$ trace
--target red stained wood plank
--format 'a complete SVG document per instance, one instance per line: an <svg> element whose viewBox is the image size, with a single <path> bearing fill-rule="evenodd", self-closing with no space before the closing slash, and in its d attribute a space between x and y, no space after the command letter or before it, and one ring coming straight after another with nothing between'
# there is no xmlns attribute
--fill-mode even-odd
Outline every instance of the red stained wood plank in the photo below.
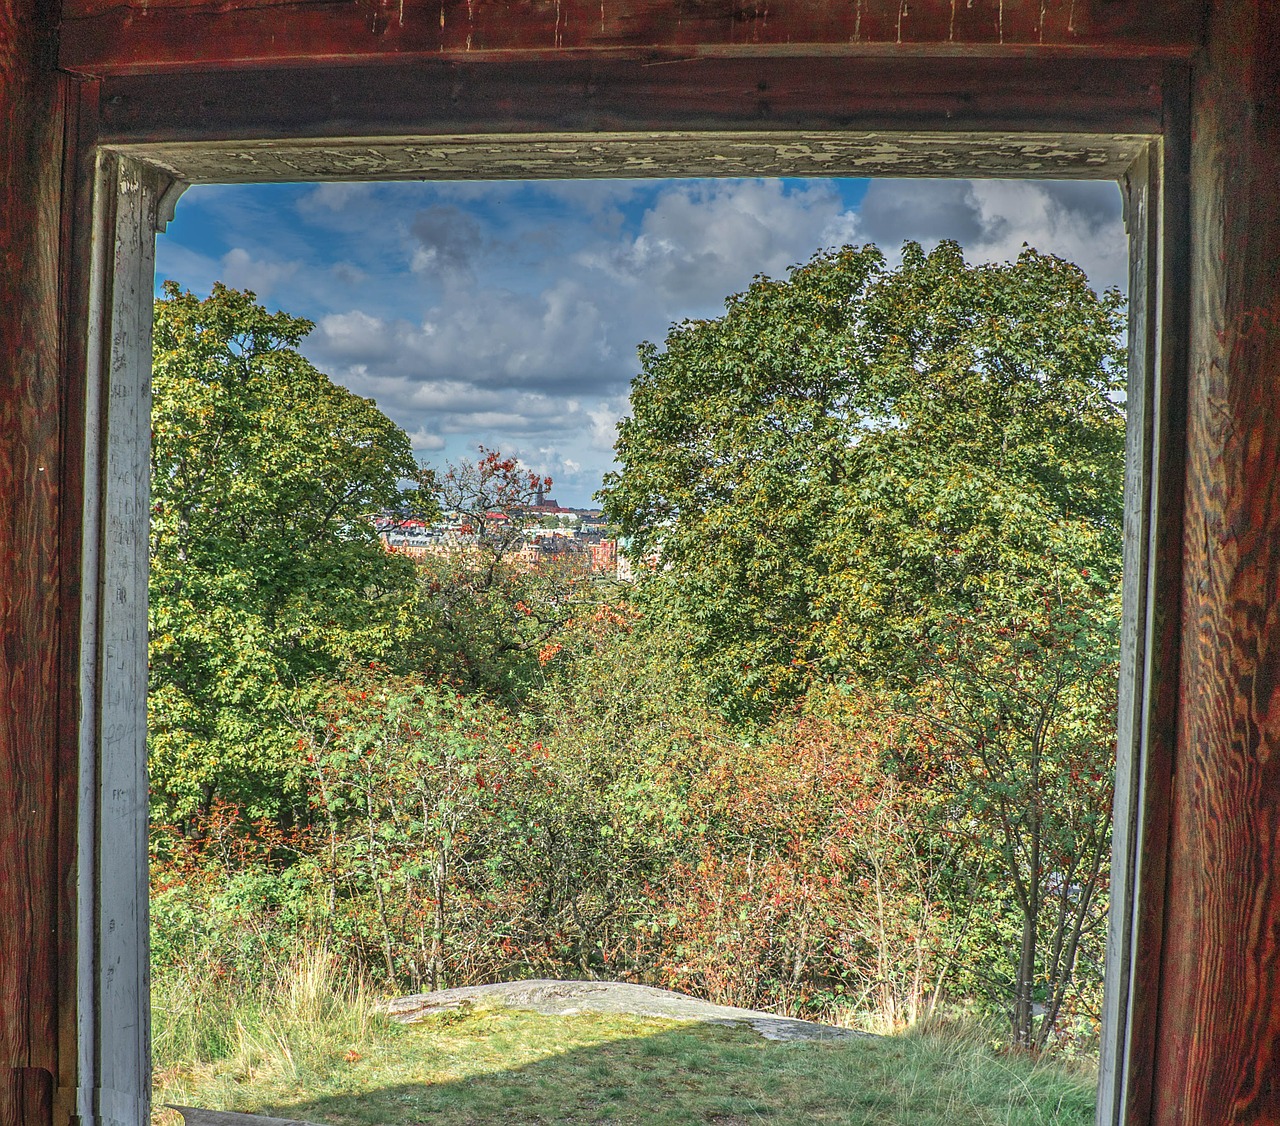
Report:
<svg viewBox="0 0 1280 1126"><path fill-rule="evenodd" d="M53 1103L53 1078L50 1072L42 1068L0 1069L0 1126L39 1126L52 1121Z"/></svg>
<svg viewBox="0 0 1280 1126"><path fill-rule="evenodd" d="M425 134L744 129L818 129L1055 130L1130 133L1158 132L1162 119L1161 85L1166 63L1141 60L803 59L700 59L657 65L617 58L542 61L435 62L387 66L126 76L103 81L102 128L105 141L138 141Z"/></svg>
<svg viewBox="0 0 1280 1126"><path fill-rule="evenodd" d="M1172 0L1156 5L1143 0L849 0L840 4L819 0L289 0L287 0L77 0L65 6L60 62L70 72L105 75L189 66L272 65L506 53L542 55L573 51L808 53L854 54L873 50L978 51L1057 48L1126 54L1189 54L1200 38L1203 5L1197 0Z"/></svg>
<svg viewBox="0 0 1280 1126"><path fill-rule="evenodd" d="M54 1069L57 1065L57 951L61 881L58 865L58 727L60 698L59 547L61 436L59 285L62 125L59 82L42 64L52 57L52 17L48 9L29 0L0 0L0 905L0 1067ZM8 1113L33 1126L46 1119L41 1072L12 1076L2 1085Z"/></svg>
<svg viewBox="0 0 1280 1126"><path fill-rule="evenodd" d="M1155 1122L1248 1126L1280 1123L1280 422L1280 118L1274 107L1280 84L1280 8L1269 0L1222 0L1214 5L1211 46L1195 88L1192 160L1192 327L1183 613L1182 687L1154 1089Z"/></svg>
<svg viewBox="0 0 1280 1126"><path fill-rule="evenodd" d="M952 36L962 42L989 42L993 39L999 40L1002 25L1000 0L961 0L951 7L950 24Z"/></svg>
<svg viewBox="0 0 1280 1126"><path fill-rule="evenodd" d="M898 0L854 0L852 6L852 24L848 32L848 39L856 44L896 43L900 41L901 30L904 19L903 4ZM907 36L923 35L929 26L934 26L934 40L942 37L937 30L939 20L936 12L931 11L935 4L924 14L917 12L916 18L908 23Z"/></svg>

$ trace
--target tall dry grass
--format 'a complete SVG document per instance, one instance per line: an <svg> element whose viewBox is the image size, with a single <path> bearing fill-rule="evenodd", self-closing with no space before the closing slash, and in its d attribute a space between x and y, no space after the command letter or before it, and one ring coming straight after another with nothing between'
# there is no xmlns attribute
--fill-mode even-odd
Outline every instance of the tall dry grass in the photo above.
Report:
<svg viewBox="0 0 1280 1126"><path fill-rule="evenodd" d="M213 957L167 967L156 974L152 986L152 1051L155 1105L184 1102L195 1089L208 1106L212 1099L227 1110L236 1104L236 1089L268 1071L278 1081L304 1086L336 1059L382 1035L394 1035L394 1029L379 1021L363 975L343 963L326 941L301 938L288 953L268 963L253 977L229 971ZM181 1122L173 1113L157 1111L155 1123Z"/></svg>

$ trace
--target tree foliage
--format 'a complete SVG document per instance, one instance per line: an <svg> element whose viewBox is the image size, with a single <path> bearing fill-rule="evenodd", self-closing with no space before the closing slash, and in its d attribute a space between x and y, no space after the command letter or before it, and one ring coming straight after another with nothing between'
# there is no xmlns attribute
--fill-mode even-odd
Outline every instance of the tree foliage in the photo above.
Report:
<svg viewBox="0 0 1280 1126"><path fill-rule="evenodd" d="M927 759L907 748L898 773L938 787L940 810L960 803L988 840L1020 921L1011 953L1014 1040L1042 1044L1068 992L1083 932L1097 926L1105 898L1117 653L1124 447L1121 297L1094 294L1078 267L1028 249L1008 265L968 265L957 245L943 242L932 254L909 242L896 269L873 246L820 254L781 282L762 278L727 303L724 317L673 327L663 351L647 345L617 447L622 467L604 486L605 508L640 552L661 558L640 587L644 604L684 626L732 715L761 717L814 685L852 683L872 688L929 734ZM1048 1015L1035 1027L1034 1004L1043 1001Z"/></svg>
<svg viewBox="0 0 1280 1126"><path fill-rule="evenodd" d="M366 516L408 503L400 482L416 473L403 435L369 404L334 388L296 352L309 326L219 286L206 303L172 289L157 311L152 618L153 773L160 810L190 819L187 833L156 834L155 913L167 952L226 941L246 964L276 948L282 927L314 927L392 989L516 977L601 975L679 987L721 1001L800 1014L873 1013L889 1028L919 1018L952 994L1011 1016L1014 1043L1037 1048L1084 1026L1100 991L1116 684L1123 440L1120 297L1093 293L1076 267L1028 249L1013 264L973 266L947 242L928 254L909 243L895 268L873 246L822 253L783 280L759 279L717 318L674 326L662 348L646 344L604 502L633 559L652 562L626 591L540 557L522 542L541 480L498 452L419 480L458 531L451 548L416 560L380 549Z"/></svg>
<svg viewBox="0 0 1280 1126"><path fill-rule="evenodd" d="M533 507L540 491L551 487L552 477L540 477L521 466L517 460L481 447L479 459L423 473L423 484L437 505L462 528L457 541L420 560L415 640L418 665L435 675L515 708L540 680L541 667L558 646L555 639L582 601L586 568L573 556L527 555L526 534L542 522Z"/></svg>
<svg viewBox="0 0 1280 1126"><path fill-rule="evenodd" d="M719 691L742 713L767 714L779 698L800 693L814 678L859 673L910 679L916 648L932 621L981 597L994 577L1010 579L1014 554L1029 560L1070 538L1071 565L1092 568L1099 583L1112 582L1118 569L1123 456L1121 297L1093 294L1078 267L1028 249L1012 264L969 266L953 242L927 254L910 242L895 270L873 246L820 254L782 281L764 278L728 300L722 318L675 325L662 349L646 344L616 448L621 468L607 477L601 498L636 556L662 558L643 594L649 605L685 624L700 655L717 669Z"/></svg>
<svg viewBox="0 0 1280 1126"><path fill-rule="evenodd" d="M664 349L645 343L631 393L631 416L619 423L618 471L607 475L601 495L607 515L620 529L633 560L660 556L660 565L640 593L649 608L685 626L698 657L712 670L718 692L738 710L768 711L778 695L795 696L805 682L797 663L812 627L814 602L827 575L827 559L819 546L839 502L853 430L867 413L866 368L853 331L862 302L884 266L874 246L818 257L782 282L760 277L747 292L728 298L724 317L683 323L671 329Z"/></svg>
<svg viewBox="0 0 1280 1126"><path fill-rule="evenodd" d="M384 653L398 607L412 583L412 568L382 551L369 517L406 501L401 482L418 474L407 436L373 405L335 384L297 351L311 322L262 308L251 295L218 284L204 301L166 282L164 299L156 302L154 330L149 703L150 768L157 813L184 819L219 795L264 813L278 811L300 791L290 716L308 686L351 661Z"/></svg>

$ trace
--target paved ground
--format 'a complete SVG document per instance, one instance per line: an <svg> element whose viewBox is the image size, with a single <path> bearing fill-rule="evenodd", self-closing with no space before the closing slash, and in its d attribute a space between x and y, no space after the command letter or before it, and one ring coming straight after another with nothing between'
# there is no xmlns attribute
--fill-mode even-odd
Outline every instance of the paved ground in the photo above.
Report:
<svg viewBox="0 0 1280 1126"><path fill-rule="evenodd" d="M395 1019L410 1023L439 1012L470 1007L527 1010L550 1015L569 1015L582 1012L612 1013L735 1026L748 1026L768 1040L834 1039L859 1035L851 1030L734 1007L716 1005L677 992L620 982L534 980L451 989L400 998L386 1004L383 1009Z"/></svg>

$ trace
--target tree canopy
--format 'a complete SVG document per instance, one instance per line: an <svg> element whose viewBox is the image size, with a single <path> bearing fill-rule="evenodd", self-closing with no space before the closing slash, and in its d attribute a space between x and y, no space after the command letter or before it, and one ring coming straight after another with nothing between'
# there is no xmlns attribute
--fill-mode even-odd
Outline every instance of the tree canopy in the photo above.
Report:
<svg viewBox="0 0 1280 1126"><path fill-rule="evenodd" d="M149 728L152 787L158 808L169 817L185 817L217 795L275 813L298 780L289 703L310 683L351 661L383 655L399 599L412 588L412 566L383 552L369 517L406 502L404 482L418 475L407 436L371 402L337 386L297 351L312 323L283 313L269 313L252 295L218 284L204 301L168 282L154 312Z"/></svg>
<svg viewBox="0 0 1280 1126"><path fill-rule="evenodd" d="M968 835L998 875L1018 920L1009 964L1015 1043L1043 1046L1070 986L1081 939L1104 918L1118 648L1124 453L1122 297L1093 292L1079 267L1027 248L1012 264L968 265L956 243L943 242L931 254L908 242L896 268L873 246L819 254L782 281L759 278L716 319L676 325L662 350L646 344L617 446L621 469L604 484L605 510L631 540L633 554L658 560L639 586L641 604L683 629L730 717L759 721L818 684L876 690L883 705L909 720L896 753L898 774L934 791L939 831Z"/></svg>
<svg viewBox="0 0 1280 1126"><path fill-rule="evenodd" d="M815 680L858 674L910 682L929 631L952 612L1029 590L1023 577L1052 582L1087 571L1096 589L1108 589L1119 570L1124 430L1121 296L1093 293L1078 266L1028 249L1014 263L970 266L955 243L945 242L928 254L909 242L896 269L872 246L820 253L784 280L758 278L747 291L728 299L723 317L674 325L662 349L646 343L617 446L620 469L606 478L602 500L636 558L661 557L641 595L649 607L683 624L696 651L713 667L725 705L742 714L765 714Z"/></svg>

